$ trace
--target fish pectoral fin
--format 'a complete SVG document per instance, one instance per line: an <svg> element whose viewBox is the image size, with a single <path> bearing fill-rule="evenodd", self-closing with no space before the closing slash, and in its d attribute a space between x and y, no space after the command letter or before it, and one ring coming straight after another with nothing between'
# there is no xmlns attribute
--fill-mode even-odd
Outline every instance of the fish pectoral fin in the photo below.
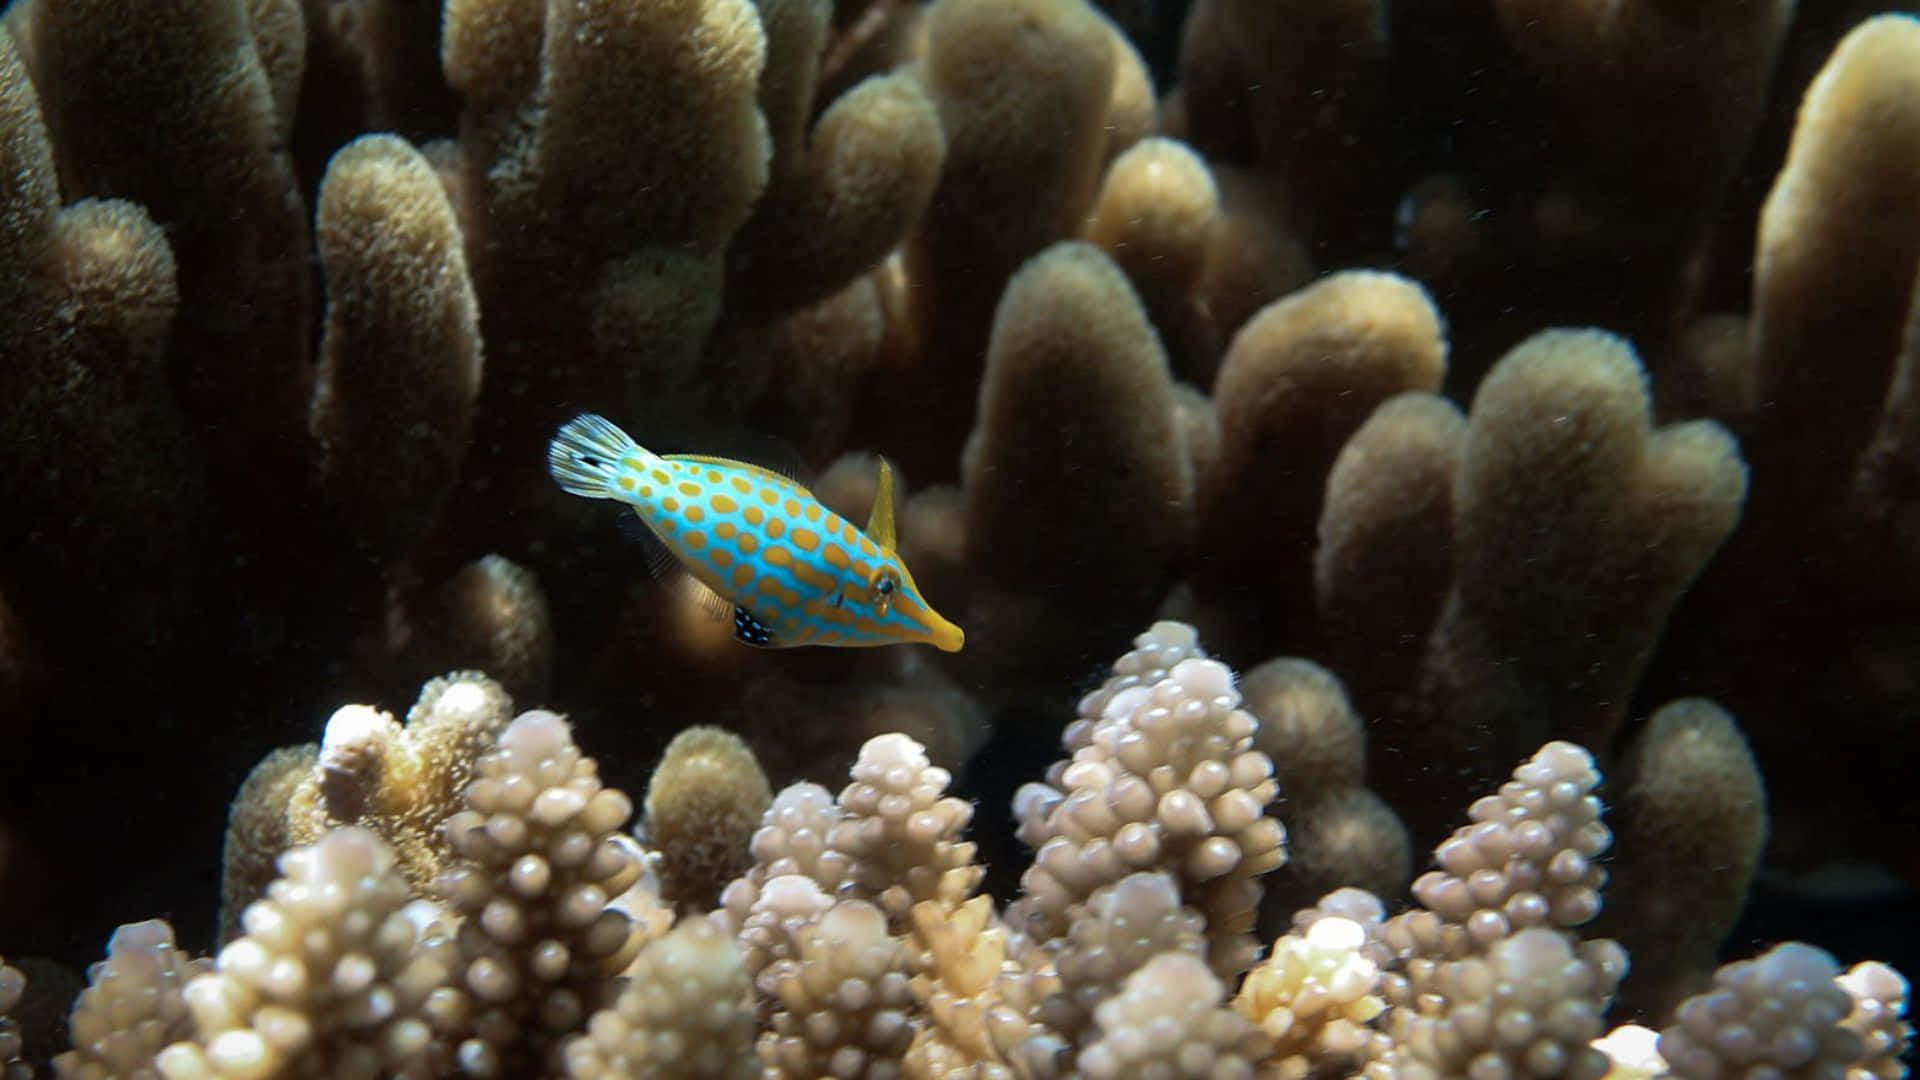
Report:
<svg viewBox="0 0 1920 1080"><path fill-rule="evenodd" d="M725 619L734 613L737 609L733 603L712 588L688 574L688 586L696 590L700 609L704 615L715 621Z"/></svg>
<svg viewBox="0 0 1920 1080"><path fill-rule="evenodd" d="M631 512L620 514L617 520L617 529L625 540L640 546L649 575L666 585L672 585L686 573L684 566L668 547L651 529L640 515L639 508L635 507Z"/></svg>
<svg viewBox="0 0 1920 1080"><path fill-rule="evenodd" d="M736 605L733 609L735 630L734 635L736 640L748 645L758 647L775 647L777 643L773 631L745 609Z"/></svg>
<svg viewBox="0 0 1920 1080"><path fill-rule="evenodd" d="M879 469L874 500L865 533L874 543L884 550L893 551L895 547L895 523L892 469L883 457L879 462Z"/></svg>

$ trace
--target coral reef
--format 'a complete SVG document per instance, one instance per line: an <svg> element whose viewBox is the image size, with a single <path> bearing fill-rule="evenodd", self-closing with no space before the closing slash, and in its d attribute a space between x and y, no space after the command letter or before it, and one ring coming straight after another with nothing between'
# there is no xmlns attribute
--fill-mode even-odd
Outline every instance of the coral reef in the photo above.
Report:
<svg viewBox="0 0 1920 1080"><path fill-rule="evenodd" d="M0 995L13 1010L0 1050L68 1075L1120 1075L1321 1076L1900 1075L1920 818L1910 777L1920 672L1920 23L1905 0L1677 4L1339 0L12 0L0 17L0 764ZM842 516L865 519L882 457L900 484L898 547L928 599L967 629L965 650L751 651L691 593L650 577L617 512L555 491L541 450L559 422L602 412L662 451L723 454L795 472Z"/></svg>
<svg viewBox="0 0 1920 1080"><path fill-rule="evenodd" d="M801 781L767 804L763 785L732 785L736 807L766 806L755 834L697 838L649 827L660 849L644 853L619 832L632 810L554 712L526 711L470 753L462 808L434 832L443 872L424 888L409 884L391 847L370 828L344 822L279 856L279 874L242 915L243 932L210 961L185 959L161 920L121 927L72 1010L75 1048L54 1060L59 1076L749 1076L1263 1077L1274 1078L1603 1077L1635 1047L1643 1076L1905 1076L1907 983L1893 968L1871 961L1844 973L1827 952L1797 941L1719 968L1711 986L1670 1010L1664 1030L1606 1028L1629 954L1587 929L1604 905L1607 878L1598 861L1610 846L1593 755L1568 741L1548 742L1471 808L1397 913L1368 891L1344 887L1297 911L1263 951L1249 934L1263 881L1285 861L1279 823L1262 814L1274 773L1225 666L1201 655L1192 627L1165 622L1142 635L1063 740L1070 756L1021 796L1024 835L1039 844L1019 897L1003 909L982 893L966 804L944 793L950 777L903 733L869 739L839 796ZM707 856L731 846L741 868L718 910L671 912L646 866L689 861L673 845ZM749 754L710 729L692 728L660 767L683 783L687 757ZM0 970L0 1006L16 1003L23 979ZM1664 820L1675 829L1700 808L1677 805Z"/></svg>

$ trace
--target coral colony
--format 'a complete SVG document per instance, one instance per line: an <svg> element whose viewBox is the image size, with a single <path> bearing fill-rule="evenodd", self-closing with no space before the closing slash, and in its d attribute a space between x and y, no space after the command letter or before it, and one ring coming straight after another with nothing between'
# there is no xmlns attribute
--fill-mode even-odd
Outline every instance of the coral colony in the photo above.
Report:
<svg viewBox="0 0 1920 1080"><path fill-rule="evenodd" d="M1906 1075L1908 985L1895 968L1837 945L1734 934L1754 890L1920 885L1911 773L1920 685L1920 20L1857 3L1265 0L1133 0L14 0L0 17L0 731L0 1065L9 1077L623 1077L1897 1080ZM549 477L548 441L578 415L605 415L702 499L646 517L710 573L656 576L615 523L629 508L566 495ZM580 489L608 445L596 425L551 466ZM759 468L742 435L780 444L801 480ZM712 602L750 556L756 590ZM804 544L831 521L842 559Z"/></svg>

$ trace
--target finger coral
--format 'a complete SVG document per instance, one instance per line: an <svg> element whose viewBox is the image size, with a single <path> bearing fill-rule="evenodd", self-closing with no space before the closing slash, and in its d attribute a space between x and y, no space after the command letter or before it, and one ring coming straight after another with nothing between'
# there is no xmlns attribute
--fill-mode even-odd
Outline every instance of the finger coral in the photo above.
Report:
<svg viewBox="0 0 1920 1080"><path fill-rule="evenodd" d="M670 743L648 786L642 828L648 842L661 856L656 872L660 879L660 893L665 900L699 909L712 909L724 887L748 866L751 837L772 799L765 775L749 749L737 736L715 727L693 727L682 732Z"/></svg>
<svg viewBox="0 0 1920 1080"><path fill-rule="evenodd" d="M397 869L417 891L427 889L449 857L440 837L445 822L462 808L466 787L482 754L489 750L512 716L512 704L498 685L480 674L466 671L427 683L403 726L371 706L345 706L328 720L320 746L272 752L255 769L236 796L227 835L223 887L223 937L232 935L244 905L267 886L273 856L291 846L311 843L340 823L370 827L392 848Z"/></svg>
<svg viewBox="0 0 1920 1080"><path fill-rule="evenodd" d="M322 340L310 421L322 449L321 484L349 505L348 518L358 540L384 560L411 556L440 514L468 443L480 376L479 314L467 270L463 241L444 189L423 157L401 139L370 135L344 148L333 157L318 200L317 242L329 280L326 331Z"/></svg>

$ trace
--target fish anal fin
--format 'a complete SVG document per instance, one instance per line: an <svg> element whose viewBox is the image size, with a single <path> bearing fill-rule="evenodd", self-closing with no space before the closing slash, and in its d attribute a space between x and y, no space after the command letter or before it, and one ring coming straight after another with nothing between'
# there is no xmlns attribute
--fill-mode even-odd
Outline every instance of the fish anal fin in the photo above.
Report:
<svg viewBox="0 0 1920 1080"><path fill-rule="evenodd" d="M733 611L736 640L750 646L766 648L775 647L776 643L773 631L745 609L735 605Z"/></svg>
<svg viewBox="0 0 1920 1080"><path fill-rule="evenodd" d="M888 462L882 457L879 461L879 468L874 498L869 521L864 531L867 536L884 550L893 551L896 544L894 506L894 490L892 470Z"/></svg>

